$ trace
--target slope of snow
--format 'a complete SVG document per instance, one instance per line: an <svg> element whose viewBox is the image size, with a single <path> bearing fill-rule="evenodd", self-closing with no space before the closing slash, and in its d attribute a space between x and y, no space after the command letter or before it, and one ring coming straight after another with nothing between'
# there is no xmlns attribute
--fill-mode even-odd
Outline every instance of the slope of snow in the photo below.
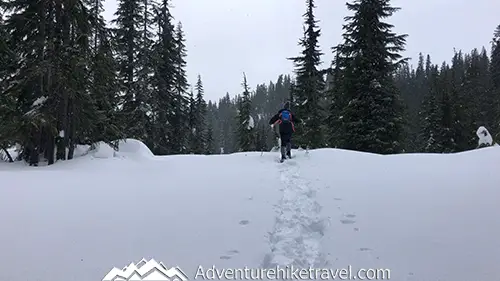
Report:
<svg viewBox="0 0 500 281"><path fill-rule="evenodd" d="M156 157L139 141L130 140L120 144L118 154L128 156L97 159L90 154L71 161L46 167L30 168L0 162L0 222L0 280L18 281L25 280L101 280L114 268L123 268L143 258L160 262L169 268L178 266L191 279L202 269L272 268L278 266L312 267L330 270L330 279L342 269L352 267L354 275L361 269L390 269L390 280L409 281L451 281L496 280L500 261L500 205L497 200L500 196L500 147L496 146L452 155L420 154L385 156L333 149L293 151L295 157L282 164L277 163L278 153L243 153L207 156L185 155Z"/></svg>

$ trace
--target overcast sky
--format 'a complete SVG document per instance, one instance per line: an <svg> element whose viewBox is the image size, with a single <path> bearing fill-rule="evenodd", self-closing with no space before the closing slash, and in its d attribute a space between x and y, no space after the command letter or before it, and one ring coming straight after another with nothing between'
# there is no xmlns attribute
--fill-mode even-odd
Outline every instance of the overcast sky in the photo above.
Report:
<svg viewBox="0 0 500 281"><path fill-rule="evenodd" d="M194 85L198 73L202 76L206 99L217 100L227 92L232 96L242 92L241 84L244 71L252 90L259 84L275 80L279 74L292 73L294 64L285 58L297 55L301 51L297 44L302 35L303 14L305 10L305 0L173 0L171 12L176 22L181 20L186 34L187 54L187 67L189 82ZM445 60L449 61L455 48L468 52L474 48L486 47L488 51L495 27L499 25L500 0L394 0L391 5L403 8L387 21L395 25L395 32L409 34L405 55L412 58L414 65L419 52L430 54L434 63L441 63ZM321 28L320 47L325 54L322 58L324 67L329 65L332 59L330 48L340 42L344 16L350 15L345 6L345 0L317 0L315 14ZM116 9L116 0L105 0L105 19L112 20Z"/></svg>

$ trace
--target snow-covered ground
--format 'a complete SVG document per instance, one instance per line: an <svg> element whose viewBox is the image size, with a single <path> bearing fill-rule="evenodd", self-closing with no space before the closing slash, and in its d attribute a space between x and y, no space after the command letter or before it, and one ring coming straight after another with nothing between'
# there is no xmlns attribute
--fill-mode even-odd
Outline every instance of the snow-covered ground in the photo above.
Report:
<svg viewBox="0 0 500 281"><path fill-rule="evenodd" d="M231 155L154 157L141 142L130 141L121 145L120 150L115 152L104 147L67 162L44 167L32 168L19 163L0 163L0 281L80 281L101 280L114 267L122 268L132 262L153 258L169 267L179 266L192 281L201 267L218 269L269 268L293 264L297 267L311 267L331 270L330 281L336 269L351 268L355 276L359 269L390 269L390 280L411 281L451 281L498 280L500 259L500 147L492 147L451 155L431 155L417 154L385 156L331 149L293 152L296 157L282 164L276 163L277 153L242 153ZM375 280L372 270L368 276L361 274L367 280ZM335 280L348 280L344 274Z"/></svg>

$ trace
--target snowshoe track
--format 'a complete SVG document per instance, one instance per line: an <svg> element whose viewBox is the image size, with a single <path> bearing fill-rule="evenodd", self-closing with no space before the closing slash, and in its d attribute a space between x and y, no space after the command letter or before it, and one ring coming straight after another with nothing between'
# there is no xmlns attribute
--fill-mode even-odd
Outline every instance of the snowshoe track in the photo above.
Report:
<svg viewBox="0 0 500 281"><path fill-rule="evenodd" d="M321 207L316 200L316 191L310 182L300 176L300 165L293 158L287 160L279 165L283 196L277 207L277 213L275 225L273 231L270 235L270 241L271 253L264 258L263 267L268 268L279 266L283 267L292 265L296 268L302 268L317 267L323 265L325 261L321 254L320 247L320 242L323 235L325 226L324 221L320 216Z"/></svg>

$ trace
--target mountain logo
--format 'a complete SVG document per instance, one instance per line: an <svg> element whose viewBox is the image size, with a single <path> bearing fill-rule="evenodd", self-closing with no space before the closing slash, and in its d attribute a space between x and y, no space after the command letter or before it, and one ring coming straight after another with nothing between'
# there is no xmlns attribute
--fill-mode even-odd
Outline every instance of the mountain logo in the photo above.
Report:
<svg viewBox="0 0 500 281"><path fill-rule="evenodd" d="M121 269L114 267L101 281L140 281L144 280L157 281L187 281L188 279L185 273L178 267L173 267L168 269L162 262L158 262L153 259L148 261L143 258L143 259L136 264L133 262Z"/></svg>

